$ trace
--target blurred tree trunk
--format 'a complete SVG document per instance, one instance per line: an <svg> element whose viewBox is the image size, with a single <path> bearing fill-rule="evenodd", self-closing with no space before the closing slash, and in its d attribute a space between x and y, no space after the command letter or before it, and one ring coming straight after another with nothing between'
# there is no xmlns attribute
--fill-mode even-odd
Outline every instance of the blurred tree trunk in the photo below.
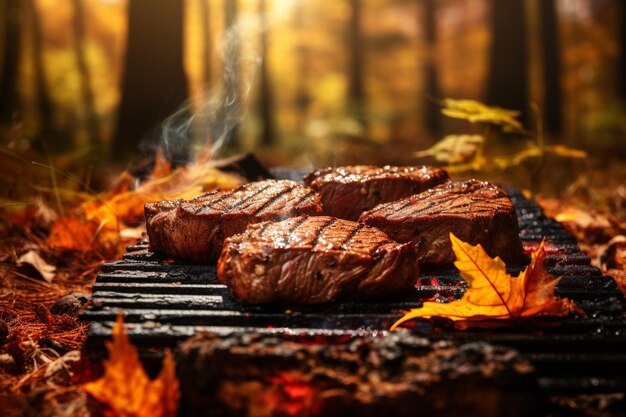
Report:
<svg viewBox="0 0 626 417"><path fill-rule="evenodd" d="M19 96L17 87L18 77L18 67L20 60L21 33L22 19L20 6L21 4L20 0L2 0L2 21L4 33L4 39L2 58L2 68L0 76L0 124L5 124L10 125L16 113L19 109Z"/></svg>
<svg viewBox="0 0 626 417"><path fill-rule="evenodd" d="M211 61L212 41L211 36L210 13L210 9L209 0L198 0L200 12L201 29L203 38L202 49L202 56L204 68L203 78L207 90L210 89L212 76L211 71Z"/></svg>
<svg viewBox="0 0 626 417"><path fill-rule="evenodd" d="M99 129L95 110L94 97L91 82L91 78L85 54L85 33L83 0L73 0L74 14L73 20L74 32L74 46L78 70L81 83L81 89L86 129L90 144L96 144L99 139Z"/></svg>
<svg viewBox="0 0 626 417"><path fill-rule="evenodd" d="M25 2L30 18L30 24L32 28L32 47L37 106L40 123L39 134L41 141L38 145L43 145L43 150L49 150L62 151L70 147L71 141L61 135L55 124L53 115L54 107L50 97L44 60L43 36L40 16L36 6L35 0L28 0Z"/></svg>
<svg viewBox="0 0 626 417"><path fill-rule="evenodd" d="M522 111L522 122L528 124L529 95L528 90L527 45L524 4L524 0L492 0L492 44L490 50L490 59L487 92L487 104Z"/></svg>
<svg viewBox="0 0 626 417"><path fill-rule="evenodd" d="M349 110L362 124L366 124L365 115L365 95L363 75L363 43L361 31L361 21L362 7L361 0L349 0L352 13L351 14L348 28L349 50L349 69L348 104Z"/></svg>
<svg viewBox="0 0 626 417"><path fill-rule="evenodd" d="M260 76L259 107L262 125L261 140L261 144L265 146L271 145L274 141L273 122L272 118L273 110L273 100L271 87L269 78L268 65L268 34L269 30L267 16L266 0L259 0L258 5L258 10L260 21L261 30L260 35L260 47L261 51Z"/></svg>
<svg viewBox="0 0 626 417"><path fill-rule="evenodd" d="M619 61L617 69L618 91L619 97L626 102L626 76L623 74L626 74L626 2L620 0L620 16L619 25L620 31L619 35L620 39L620 50Z"/></svg>
<svg viewBox="0 0 626 417"><path fill-rule="evenodd" d="M225 29L227 32L225 38L225 45L223 78L224 98L220 116L217 122L221 125L218 130L218 134L214 139L220 140L221 139L225 140L227 145L237 146L239 141L239 130L241 98L240 86L241 76L241 70L240 66L241 62L241 37L240 30L237 26L238 9L237 4L237 0L224 0Z"/></svg>
<svg viewBox="0 0 626 417"><path fill-rule="evenodd" d="M544 96L543 111L544 126L547 133L553 135L557 135L561 133L562 127L562 99L560 78L561 72L561 64L557 21L556 4L556 0L539 0L539 11L542 49Z"/></svg>
<svg viewBox="0 0 626 417"><path fill-rule="evenodd" d="M440 116L439 109L433 99L442 99L439 87L435 57L435 51L437 39L436 26L436 7L435 0L423 0L423 5L421 21L417 23L423 27L424 35L424 40L427 51L425 65L425 88L426 98L423 102L423 107L424 125L428 132L436 137L440 132Z"/></svg>
<svg viewBox="0 0 626 417"><path fill-rule="evenodd" d="M308 111L311 100L310 94L308 89L309 67L308 59L309 57L308 47L306 44L304 28L304 7L303 2L297 2L294 6L294 26L296 27L299 38L297 50L297 78L296 105L298 117L298 126L303 129L308 115Z"/></svg>
<svg viewBox="0 0 626 417"><path fill-rule="evenodd" d="M174 112L184 103L188 96L187 81L183 66L183 0L133 0L128 2L128 33L117 127L113 142L113 154L126 160L137 152L141 144L142 151L152 152L158 143L161 131L160 125L163 120ZM184 158L187 151L187 137L171 138L180 142L167 144L172 153L166 156L172 159ZM182 113L179 118L185 119Z"/></svg>

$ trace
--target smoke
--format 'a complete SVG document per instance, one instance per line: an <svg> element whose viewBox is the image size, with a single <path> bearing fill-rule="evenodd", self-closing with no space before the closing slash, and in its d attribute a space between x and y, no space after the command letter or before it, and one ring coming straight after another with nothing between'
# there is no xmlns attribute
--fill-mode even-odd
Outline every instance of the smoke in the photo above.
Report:
<svg viewBox="0 0 626 417"><path fill-rule="evenodd" d="M238 127L245 118L245 105L254 85L254 81L262 60L262 55L260 50L259 35L279 19L283 19L287 14L286 7L279 16L273 16L254 14L241 15L225 32L217 42L217 46L223 67L221 79L213 89L200 95L206 99L194 110L190 99L173 114L163 121L161 128L161 147L165 155L174 162L183 164L193 161L197 152L208 150L212 158L216 158L224 148L228 146L237 132ZM252 42L242 42L250 38Z"/></svg>

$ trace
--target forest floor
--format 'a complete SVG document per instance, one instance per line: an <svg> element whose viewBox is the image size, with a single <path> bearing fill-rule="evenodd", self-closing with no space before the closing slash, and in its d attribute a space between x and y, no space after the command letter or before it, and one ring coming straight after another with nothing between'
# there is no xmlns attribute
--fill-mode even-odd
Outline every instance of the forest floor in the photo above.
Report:
<svg viewBox="0 0 626 417"><path fill-rule="evenodd" d="M88 324L78 321L77 316L87 301L97 273L102 264L119 256L124 247L141 234L140 220L134 219L123 227L115 229L115 239L101 244L95 244L96 239L105 236L105 228L86 228L87 244L80 249L59 245L67 236L59 236L54 224L60 222L71 231L72 239L79 239L81 222L72 217L79 205L85 210L85 203L101 204L125 193L131 182L120 181L95 200L87 201L76 189L61 192L58 183L68 179L60 174L51 181L53 187L34 186L42 176L22 162L0 166L0 175L6 183L12 200L27 201L27 205L1 201L3 213L0 217L0 408L6 415L81 416L91 415L94 403L80 387L84 377L80 370L80 350L85 341ZM553 195L534 195L536 199L550 217L556 218L577 238L582 249L590 255L593 264L615 279L626 295L626 185L618 179L626 178L622 162L589 170ZM44 177L54 178L56 171L43 169Z"/></svg>

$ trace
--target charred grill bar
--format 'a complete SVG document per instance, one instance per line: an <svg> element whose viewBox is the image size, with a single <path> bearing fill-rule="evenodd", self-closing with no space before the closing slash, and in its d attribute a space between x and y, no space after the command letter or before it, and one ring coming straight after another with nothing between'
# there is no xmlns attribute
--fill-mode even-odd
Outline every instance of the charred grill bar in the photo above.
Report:
<svg viewBox="0 0 626 417"><path fill-rule="evenodd" d="M119 310L123 309L128 331L134 343L143 348L146 357L164 347L173 347L179 342L199 332L208 332L219 338L238 340L246 333L256 341L273 336L305 346L316 345L333 349L339 344L384 335L391 324L401 316L403 311L421 306L419 299L453 299L462 296L465 284L454 268L441 268L422 271L414 293L402 300L382 302L347 302L316 306L281 307L242 305L231 299L227 287L217 282L214 266L188 265L165 259L148 251L145 241L132 246L121 260L104 265L94 285L91 307L82 315L82 319L92 322L89 334L88 349L102 352L102 342L111 337L111 330ZM560 320L531 320L507 329L486 328L461 332L455 331L450 323L418 321L410 325L416 334L425 336L432 344L438 341L457 344L481 342L513 348L534 367L533 382L545 398L553 396L602 393L607 394L626 391L626 377L619 366L626 363L626 332L623 299L612 278L603 276L597 268L590 266L590 258L580 251L576 242L559 223L546 217L537 205L513 189L507 189L515 205L521 231L520 237L526 249L534 249L545 236L547 243L546 265L550 273L562 277L557 288L558 294L573 299L587 313L587 317L570 317Z"/></svg>

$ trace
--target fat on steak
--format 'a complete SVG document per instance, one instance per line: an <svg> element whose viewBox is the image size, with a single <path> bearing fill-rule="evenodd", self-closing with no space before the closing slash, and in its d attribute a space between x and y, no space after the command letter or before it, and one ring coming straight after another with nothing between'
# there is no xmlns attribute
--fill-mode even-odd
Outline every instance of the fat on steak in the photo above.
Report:
<svg viewBox="0 0 626 417"><path fill-rule="evenodd" d="M475 180L462 182L449 182L417 195L380 205L362 215L359 221L382 230L398 242L412 242L421 264L452 264L455 258L449 237L450 231L461 239L474 245L481 244L488 254L493 257L498 256L506 262L521 262L525 259L519 235L519 227L515 209L507 193L499 186L486 182Z"/></svg>
<svg viewBox="0 0 626 417"><path fill-rule="evenodd" d="M248 224L266 221L276 221L300 215L314 215L322 213L319 195L303 185L289 180L266 180L247 184L228 192L211 192L190 200L175 200L146 204L145 211L150 250L168 255L176 259L197 263L213 263L217 261L225 238L244 231Z"/></svg>
<svg viewBox="0 0 626 417"><path fill-rule="evenodd" d="M359 165L320 169L311 173L304 177L304 182L313 189L321 194L323 209L323 214L350 220L356 221L363 212L373 208L377 205L410 196L424 191L449 180L448 174L444 169L433 167L407 167Z"/></svg>
<svg viewBox="0 0 626 417"><path fill-rule="evenodd" d="M378 299L405 293L413 287L418 277L418 264L411 244L398 244L378 229L354 222L327 216L303 216L273 223L269 222L250 225L244 232L226 239L217 267L218 280L230 287L235 298L243 303L314 304L329 302L342 299Z"/></svg>

